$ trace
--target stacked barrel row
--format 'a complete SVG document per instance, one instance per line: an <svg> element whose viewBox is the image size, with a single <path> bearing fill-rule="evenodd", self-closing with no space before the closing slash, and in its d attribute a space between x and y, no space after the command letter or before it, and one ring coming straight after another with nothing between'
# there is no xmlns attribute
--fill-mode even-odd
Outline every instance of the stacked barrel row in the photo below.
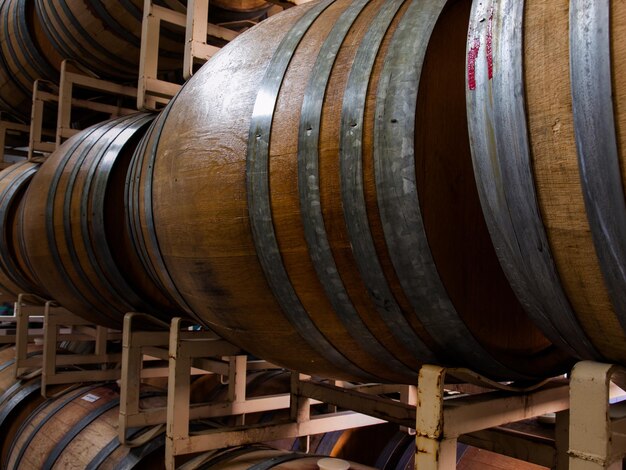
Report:
<svg viewBox="0 0 626 470"><path fill-rule="evenodd" d="M159 116L136 115L94 126L69 140L40 167L12 217L20 223L3 227L22 277L78 314L105 325L119 326L124 312L141 309L166 319L173 315L188 315L254 355L305 373L337 378L414 383L423 362L466 367L499 379L534 380L566 371L575 359L590 358L626 363L626 335L622 316L624 201L621 142L624 63L620 39L626 16L621 3L514 1L323 0L311 2L266 20L224 48L192 78Z"/></svg>
<svg viewBox="0 0 626 470"><path fill-rule="evenodd" d="M17 118L28 121L31 109L33 84L36 79L58 82L62 59L71 59L97 75L110 80L133 83L138 74L144 0L88 0L3 0L0 5L0 110ZM270 6L267 2L256 0L233 1L224 0L211 3L210 20L214 22L230 22L246 18L257 20L265 16ZM162 73L180 70L182 66L184 35L183 29L164 22L163 32L159 41L159 68ZM166 6L185 12L186 0L154 0L156 6Z"/></svg>

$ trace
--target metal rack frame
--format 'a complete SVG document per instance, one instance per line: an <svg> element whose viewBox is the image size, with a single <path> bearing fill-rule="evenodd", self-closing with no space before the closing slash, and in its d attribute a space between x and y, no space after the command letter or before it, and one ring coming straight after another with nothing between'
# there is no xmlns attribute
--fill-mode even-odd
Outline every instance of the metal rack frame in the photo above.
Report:
<svg viewBox="0 0 626 470"><path fill-rule="evenodd" d="M112 117L116 117L136 113L137 110L91 100L79 99L74 97L74 90L80 88L120 97L135 98L138 94L136 88L114 83L100 79L85 72L81 73L77 67L72 68L73 62L69 60L63 60L61 69L59 86L45 80L36 80L34 84L32 114L30 130L29 153L28 157L32 160L35 156L35 152L46 154L51 153L67 139L80 131L71 127L72 110L76 108L87 109L108 114ZM54 137L55 141L44 140L45 131L43 130L45 105L51 103L56 103L58 107L57 112L57 122Z"/></svg>
<svg viewBox="0 0 626 470"><path fill-rule="evenodd" d="M158 78L159 42L161 23L167 23L179 26L185 29L184 57L183 62L183 76L186 81L193 75L194 64L199 61L206 61L219 51L219 47L207 44L207 36L211 36L229 41L237 36L238 32L224 27L208 23L209 0L188 0L186 12L178 11L158 5L153 4L152 0L144 0L141 42L140 63L137 100L137 108L141 110L157 110L157 104L167 103L177 92L182 86Z"/></svg>
<svg viewBox="0 0 626 470"><path fill-rule="evenodd" d="M44 299L32 294L20 294L15 305L15 314L13 318L8 317L9 322L13 321L16 325L14 337L8 336L2 338L3 342L14 340L16 349L15 372L16 379L35 370L41 370L42 384L42 395L46 397L46 389L48 385L115 380L120 376L120 370L107 367L121 360L121 354L111 354L107 352L107 346L110 342L121 340L121 333L91 323L76 316L53 301ZM94 352L90 354L78 354L74 353L58 354L58 344L64 341L94 342ZM28 354L28 343L42 343L44 354L33 356ZM42 329L31 329L28 324L34 321L44 322ZM83 369L84 365L101 366L97 369Z"/></svg>
<svg viewBox="0 0 626 470"><path fill-rule="evenodd" d="M416 435L416 466L421 470L452 470L456 468L456 448L459 441L560 470L614 470L626 452L626 406L609 404L609 398L616 393L610 389L610 379L626 377L621 367L582 362L575 368L571 382L564 378L550 380L525 389L495 383L470 371L426 365L420 369L419 386L375 385L357 385L341 382L329 383L293 372L290 394L249 399L245 395L245 377L251 366L237 348L207 332L193 332L185 329L181 319L173 320L169 332L161 331L157 335L131 329L133 314L126 317L124 338L123 391L125 412L120 415L120 439L125 442L125 428L143 425L166 425L166 467L175 468L176 456L227 447L290 438L305 438L314 434L391 421ZM138 391L131 390L140 372L141 357L146 354L170 358L167 409L139 410ZM228 399L223 402L198 405L190 404L189 397L191 369L200 364L203 370L229 377ZM551 442L522 435L508 434L500 426L542 415L556 412L556 438ZM447 396L444 392L446 374L493 389L484 393ZM237 426L191 434L189 424L192 420L220 416L238 416ZM246 413L288 408L291 419L281 422L247 425L244 418ZM607 449L603 458L597 449L590 451L589 431L600 437L600 448ZM329 413L313 416L310 407L321 402L332 406ZM588 406L590 395L597 401L592 410ZM390 393L400 396L400 400L387 398ZM605 434L598 433L597 429L607 429ZM569 413L573 423L569 427ZM589 412L595 417L590 422ZM164 347L167 338L170 347Z"/></svg>

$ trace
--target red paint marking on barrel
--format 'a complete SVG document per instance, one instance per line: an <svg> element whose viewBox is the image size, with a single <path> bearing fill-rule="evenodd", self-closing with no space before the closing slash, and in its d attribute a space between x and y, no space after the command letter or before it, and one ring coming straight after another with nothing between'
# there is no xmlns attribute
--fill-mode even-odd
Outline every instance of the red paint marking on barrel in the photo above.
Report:
<svg viewBox="0 0 626 470"><path fill-rule="evenodd" d="M467 65L468 81L468 86L470 90L476 90L476 63L481 46L479 37L475 37L472 42L469 48L468 55Z"/></svg>

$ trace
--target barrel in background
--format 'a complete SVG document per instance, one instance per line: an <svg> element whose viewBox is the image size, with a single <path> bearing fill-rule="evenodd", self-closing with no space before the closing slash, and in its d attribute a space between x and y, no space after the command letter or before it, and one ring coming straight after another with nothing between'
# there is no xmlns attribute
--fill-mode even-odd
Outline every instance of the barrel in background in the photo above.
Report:
<svg viewBox="0 0 626 470"><path fill-rule="evenodd" d="M43 31L36 14L34 2L26 0L6 0L0 6L0 105L3 111L23 121L29 122L32 104L33 84L35 80L40 79L58 81L60 65L63 57L52 45L48 40Z"/></svg>
<svg viewBox="0 0 626 470"><path fill-rule="evenodd" d="M141 26L143 14L143 0L118 1L110 0L86 3L74 0L55 0L51 1L37 0L35 4L38 18L49 41L66 58L73 59L102 77L128 80L137 77L141 39ZM180 67L182 60L182 46L185 34L180 31L174 31L167 25L166 31L159 43L161 60L159 64L163 71L170 71Z"/></svg>
<svg viewBox="0 0 626 470"><path fill-rule="evenodd" d="M73 136L45 160L27 192L23 215L24 245L26 255L37 278L50 296L70 311L99 325L120 327L125 313L132 311L143 311L168 321L179 309L170 302L150 280L139 261L126 224L125 186L127 169L132 155L153 118L150 114L136 114L98 124Z"/></svg>
<svg viewBox="0 0 626 470"><path fill-rule="evenodd" d="M13 165L0 172L0 289L2 289L3 299L15 301L20 293L27 293L45 296L46 292L41 286L30 266L25 252L23 234L23 217L25 193L33 177L40 165L37 163L24 161Z"/></svg>
<svg viewBox="0 0 626 470"><path fill-rule="evenodd" d="M14 441L5 468L51 468L55 465L63 469L72 464L85 469L91 464L96 468L101 465L114 465L122 462L127 465L131 462L148 457L139 455L139 450L122 446L119 442L117 434L119 406L119 392L115 384L96 384L79 386L57 397L46 401L28 417ZM144 386L141 396L142 406L164 406L166 402L164 391Z"/></svg>

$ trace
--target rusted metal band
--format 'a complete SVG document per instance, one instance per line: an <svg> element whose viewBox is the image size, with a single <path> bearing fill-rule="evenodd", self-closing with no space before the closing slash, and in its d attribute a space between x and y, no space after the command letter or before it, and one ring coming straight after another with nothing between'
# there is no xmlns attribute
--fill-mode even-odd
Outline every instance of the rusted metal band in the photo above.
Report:
<svg viewBox="0 0 626 470"><path fill-rule="evenodd" d="M375 172L379 211L390 256L402 287L418 319L432 338L457 361L462 361L474 370L483 371L492 376L513 379L529 378L506 367L494 358L478 343L456 311L439 276L429 245L421 213L416 182L415 151L415 137L416 107L422 68L427 46L438 18L446 4L445 0L418 1L414 0L403 17L389 47L389 51L382 72L377 94L374 152Z"/></svg>
<svg viewBox="0 0 626 470"><path fill-rule="evenodd" d="M587 215L597 255L614 310L622 328L626 329L626 224L626 207L616 132L612 92L610 4L608 0L570 0L570 56L574 125L582 185Z"/></svg>
<svg viewBox="0 0 626 470"><path fill-rule="evenodd" d="M468 47L467 78L467 96L470 136L475 177L483 211L491 237L503 269L515 293L531 318L550 340L575 356L590 358L600 357L579 325L561 284L553 259L538 205L532 170L525 108L522 35L524 2L515 0L491 0L473 3Z"/></svg>
<svg viewBox="0 0 626 470"><path fill-rule="evenodd" d="M371 380L376 380L373 376L353 364L327 340L314 323L300 301L290 280L281 256L273 224L269 195L269 145L273 119L279 92L292 57L306 32L322 13L335 1L325 0L316 4L305 12L283 39L271 60L261 84L255 104L250 127L246 168L246 177L249 217L257 255L268 283L284 314L300 335L318 354L333 364L351 374Z"/></svg>
<svg viewBox="0 0 626 470"><path fill-rule="evenodd" d="M417 376L417 372L398 361L375 337L361 318L346 290L336 265L327 235L321 206L319 172L319 142L325 91L339 50L348 32L369 1L360 0L352 3L342 14L335 24L322 46L308 83L303 102L299 132L298 159L298 184L300 199L300 207L308 251L319 280L334 311L361 349L396 372L410 376ZM365 46L359 48L352 71L352 79L360 84L364 83L366 89L378 49L395 13L402 3L402 0L396 0L386 3L373 22L362 42ZM351 99L359 100L357 96L346 94L344 96L344 104ZM346 92L354 91L349 82ZM351 214L346 214L347 221Z"/></svg>

